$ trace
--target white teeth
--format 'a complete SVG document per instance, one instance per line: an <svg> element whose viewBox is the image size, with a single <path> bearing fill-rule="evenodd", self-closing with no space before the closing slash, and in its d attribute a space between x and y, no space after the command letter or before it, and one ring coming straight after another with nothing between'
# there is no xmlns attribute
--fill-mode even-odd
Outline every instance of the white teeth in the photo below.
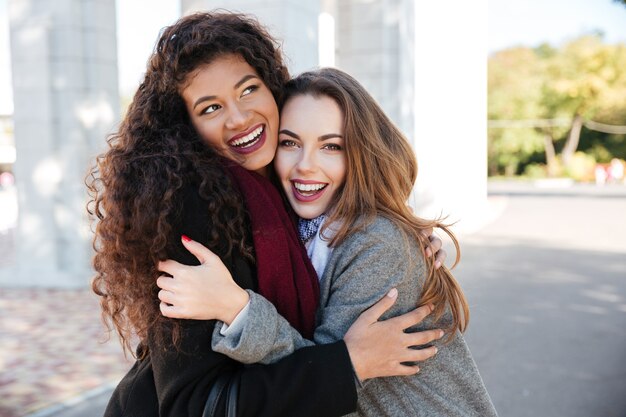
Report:
<svg viewBox="0 0 626 417"><path fill-rule="evenodd" d="M308 192L313 191L318 191L326 187L327 184L304 184L296 182L294 182L294 185L297 190L300 191Z"/></svg>
<svg viewBox="0 0 626 417"><path fill-rule="evenodd" d="M260 126L252 132L247 135L232 142L231 143L232 146L240 146L245 145L257 139L260 134L261 134L263 130L263 126Z"/></svg>

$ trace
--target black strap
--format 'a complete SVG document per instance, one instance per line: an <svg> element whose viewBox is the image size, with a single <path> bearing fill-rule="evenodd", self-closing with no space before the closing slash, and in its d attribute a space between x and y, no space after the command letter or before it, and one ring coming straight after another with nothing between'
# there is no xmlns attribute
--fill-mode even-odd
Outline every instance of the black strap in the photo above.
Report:
<svg viewBox="0 0 626 417"><path fill-rule="evenodd" d="M234 379L229 385L228 389L227 406L227 417L237 417L237 408L239 384L239 379Z"/></svg>
<svg viewBox="0 0 626 417"><path fill-rule="evenodd" d="M209 393L202 416L203 417L216 417L216 410L220 399L225 390L227 395L226 402L226 417L237 417L237 404L238 398L239 380L237 379L230 380L229 375L226 374L219 377L213 385Z"/></svg>
<svg viewBox="0 0 626 417"><path fill-rule="evenodd" d="M221 375L215 382L212 386L208 396L202 416L203 417L214 417L218 403L224 389L228 383L228 375Z"/></svg>

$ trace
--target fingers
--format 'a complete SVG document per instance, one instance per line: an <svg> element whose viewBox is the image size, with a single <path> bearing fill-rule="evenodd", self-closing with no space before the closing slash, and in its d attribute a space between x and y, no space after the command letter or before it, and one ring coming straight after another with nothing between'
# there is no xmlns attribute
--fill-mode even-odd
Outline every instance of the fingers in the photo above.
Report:
<svg viewBox="0 0 626 417"><path fill-rule="evenodd" d="M405 342L406 346L422 346L430 344L440 339L444 336L445 332L440 329L432 329L434 330L429 330L411 333L406 333ZM433 345L434 351L429 357L436 353L436 349ZM423 349L423 351L427 351L427 349Z"/></svg>
<svg viewBox="0 0 626 417"><path fill-rule="evenodd" d="M435 255L434 265L435 269L439 269L445 262L447 256L447 252L443 248L443 243L441 239L432 233L432 229L427 229L421 232L425 234L426 231L430 231L430 234L427 236L430 242L430 246L425 248L425 255L428 257Z"/></svg>
<svg viewBox="0 0 626 417"><path fill-rule="evenodd" d="M441 267L445 262L447 256L447 252L443 249L441 249L436 252L435 265L435 269L437 269Z"/></svg>
<svg viewBox="0 0 626 417"><path fill-rule="evenodd" d="M405 354L401 361L401 366L416 366L415 363L418 362L423 362L435 356L438 350L435 346L431 346L426 348L414 349L406 349Z"/></svg>
<svg viewBox="0 0 626 417"><path fill-rule="evenodd" d="M415 365L410 365L398 364L396 368L394 370L393 375L404 376L408 376L416 374L420 371L419 367Z"/></svg>
<svg viewBox="0 0 626 417"><path fill-rule="evenodd" d="M162 289L171 291L175 288L176 282L174 278L168 276L162 275L157 279L156 283L158 287Z"/></svg>
<svg viewBox="0 0 626 417"><path fill-rule="evenodd" d="M427 257L433 256L433 251L435 254L435 269L439 269L445 262L448 254L444 248L443 250L443 243L441 239L434 235L429 236L430 242L430 246L426 248L425 252Z"/></svg>
<svg viewBox="0 0 626 417"><path fill-rule="evenodd" d="M159 306L161 312L163 316L171 318L182 318L182 317L177 307L173 305L170 305L164 302L161 302Z"/></svg>
<svg viewBox="0 0 626 417"><path fill-rule="evenodd" d="M432 253L436 253L437 252L442 248L443 244L442 240L438 237L434 235L430 235L429 239L430 243L430 245L429 249L431 249Z"/></svg>
<svg viewBox="0 0 626 417"><path fill-rule="evenodd" d="M392 288L384 297L375 304L363 312L359 317L360 320L365 320L369 323L373 323L379 320L379 319L395 302L397 298L398 292L396 288Z"/></svg>
<svg viewBox="0 0 626 417"><path fill-rule="evenodd" d="M185 235L182 235L181 239L183 244L187 250L195 256L201 264L207 263L217 257L215 254L203 245L191 239Z"/></svg>
<svg viewBox="0 0 626 417"><path fill-rule="evenodd" d="M160 290L158 294L158 297L161 301L170 305L173 305L175 302L175 295L173 292L165 290Z"/></svg>
<svg viewBox="0 0 626 417"><path fill-rule="evenodd" d="M183 265L173 260L166 260L164 261L159 261L157 265L158 272L159 271L164 272L169 274L173 276L179 271L181 266L183 266Z"/></svg>
<svg viewBox="0 0 626 417"><path fill-rule="evenodd" d="M402 329L406 329L420 323L433 311L434 307L432 304L427 304L429 305L422 306L409 312L399 316L386 320L391 323L396 324L402 328Z"/></svg>
<svg viewBox="0 0 626 417"><path fill-rule="evenodd" d="M163 315L167 317L174 318L179 318L175 304L176 302L176 296L173 290L175 285L175 281L173 278L165 276L160 276L157 280L157 286L162 289L158 293L158 297L161 302L160 305L160 309Z"/></svg>

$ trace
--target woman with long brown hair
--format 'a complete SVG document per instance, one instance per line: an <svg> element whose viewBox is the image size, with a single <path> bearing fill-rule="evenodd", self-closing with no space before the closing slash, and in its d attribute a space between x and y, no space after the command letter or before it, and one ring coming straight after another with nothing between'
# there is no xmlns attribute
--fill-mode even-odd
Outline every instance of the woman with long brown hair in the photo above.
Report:
<svg viewBox="0 0 626 417"><path fill-rule="evenodd" d="M99 157L87 183L92 196L89 212L98 219L94 238L96 276L92 288L101 298L103 317L115 328L128 352L137 339L136 363L116 388L107 409L105 416L178 416L223 415L260 416L341 415L356 409L356 394L353 366L370 376L411 374L417 369L400 363L423 360L433 355L435 350L414 351L409 346L431 342L438 334L433 331L407 336L402 329L420 321L429 310L427 306L399 319L377 322L378 317L394 300L388 296L355 323L349 340L301 350L272 365L245 366L209 349L215 321L181 321L162 317L157 296L157 262L170 258L187 265L198 262L181 244L181 235L187 235L216 252L242 288L260 291L302 333L311 337L319 294L318 282L278 192L265 177L276 149L278 130L278 108L288 73L275 42L256 20L230 13L203 13L185 17L163 30L139 88L117 133L109 137L109 150ZM247 300L248 293L240 290L231 300L234 305Z"/></svg>
<svg viewBox="0 0 626 417"><path fill-rule="evenodd" d="M416 305L436 305L433 317L410 331L445 328L449 336L441 342L439 355L421 364L421 372L416 376L380 378L368 381L359 393L358 416L497 416L463 336L469 320L469 308L461 287L447 268L436 269L431 259L424 254L430 243L423 232L437 227L449 235L456 248L458 263L460 254L458 242L448 226L438 220L428 220L415 216L406 204L417 176L417 163L409 143L362 86L354 78L339 70L328 68L301 74L287 84L281 116L278 151L274 161L277 176L291 206L301 219L299 231L320 278L321 299L313 341L319 344L332 343L343 338L357 315L394 287L399 291L398 301L385 315L391 317L410 311ZM272 363L300 348L313 345L290 326L263 297L252 293L240 330L223 335L216 331L212 345L213 349L245 363ZM164 314L184 318L207 318L215 307L212 299L226 296L224 292L207 291L221 278L228 282L229 275L207 268L175 268L175 263L165 263L163 270L172 273L173 278L161 277L158 284L164 289L159 296L169 304L164 310ZM184 245L200 258L211 258L212 254L196 242L188 241ZM208 273L210 280L193 280ZM185 314L177 314L186 306Z"/></svg>

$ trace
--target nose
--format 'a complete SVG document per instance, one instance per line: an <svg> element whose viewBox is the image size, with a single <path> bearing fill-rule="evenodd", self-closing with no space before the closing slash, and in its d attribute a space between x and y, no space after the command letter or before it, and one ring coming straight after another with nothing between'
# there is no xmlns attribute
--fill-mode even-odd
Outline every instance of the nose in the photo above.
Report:
<svg viewBox="0 0 626 417"><path fill-rule="evenodd" d="M228 117L226 121L226 127L230 130L237 130L248 127L250 116L250 112L237 103L233 103L229 108Z"/></svg>
<svg viewBox="0 0 626 417"><path fill-rule="evenodd" d="M297 170L302 173L307 173L314 172L317 168L318 165L315 153L310 150L303 149L300 153L300 157L297 163Z"/></svg>

